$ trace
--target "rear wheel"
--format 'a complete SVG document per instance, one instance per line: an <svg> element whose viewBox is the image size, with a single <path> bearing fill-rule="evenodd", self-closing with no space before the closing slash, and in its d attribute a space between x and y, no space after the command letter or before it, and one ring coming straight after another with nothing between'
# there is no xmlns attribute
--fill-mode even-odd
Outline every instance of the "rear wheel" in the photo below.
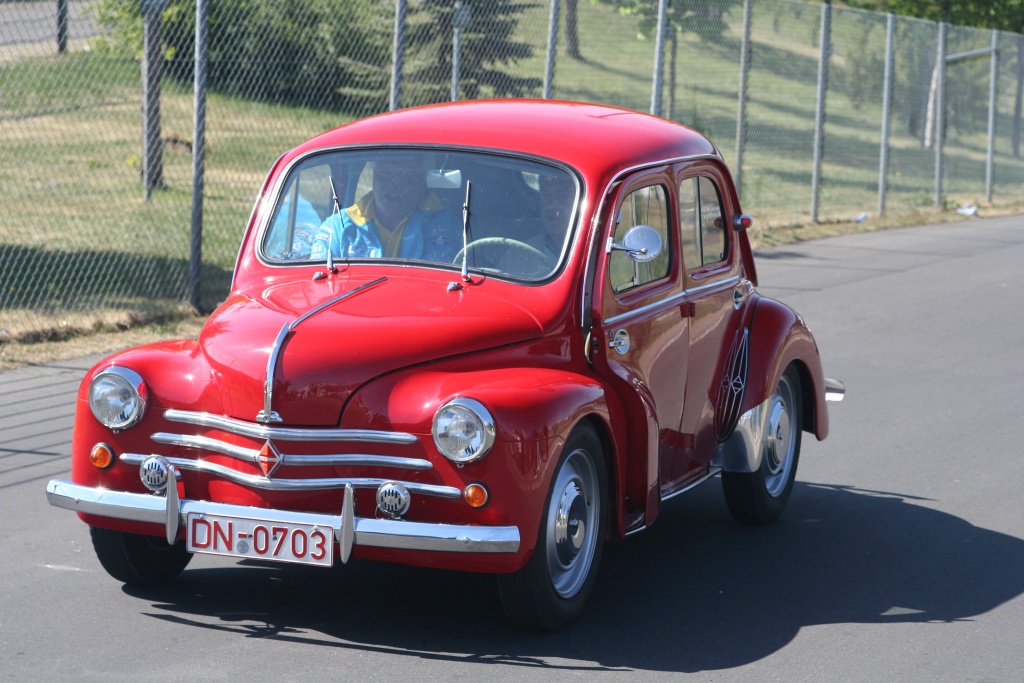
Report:
<svg viewBox="0 0 1024 683"><path fill-rule="evenodd" d="M733 516L741 522L753 524L770 523L779 517L787 503L795 480L801 443L801 394L799 374L793 365L787 368L767 405L768 414L761 436L761 460L759 469L752 473L722 472L723 489L728 507Z"/></svg>
<svg viewBox="0 0 1024 683"><path fill-rule="evenodd" d="M186 552L184 540L169 546L163 538L128 533L95 527L89 527L94 549L103 568L114 578L127 584L141 586L158 586L168 584L182 572L191 560L193 554Z"/></svg>
<svg viewBox="0 0 1024 683"><path fill-rule="evenodd" d="M600 441L592 428L580 425L570 436L566 443L547 498L535 549L528 563L518 572L498 577L501 599L508 618L518 625L532 630L553 631L569 626L580 614L592 589L600 560L606 524L606 470Z"/></svg>

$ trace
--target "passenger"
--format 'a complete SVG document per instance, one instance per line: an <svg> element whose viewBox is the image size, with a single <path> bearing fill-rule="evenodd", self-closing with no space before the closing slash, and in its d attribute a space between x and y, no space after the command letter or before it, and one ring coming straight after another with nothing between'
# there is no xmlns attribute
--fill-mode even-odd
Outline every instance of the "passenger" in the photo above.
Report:
<svg viewBox="0 0 1024 683"><path fill-rule="evenodd" d="M273 258L290 259L303 259L310 257L311 245L314 237L322 223L322 219L310 202L300 195L296 204L294 216L292 216L291 204L293 193L289 191L283 198L269 234L272 241L267 245L267 251ZM285 244L288 239L287 224L294 217L290 246Z"/></svg>
<svg viewBox="0 0 1024 683"><path fill-rule="evenodd" d="M461 246L461 219L457 211L447 206L432 192L428 191L426 177L431 155L410 155L383 158L374 164L371 190L353 205L329 217L318 230L313 243L311 259L326 259L328 242L335 258L399 258L451 263Z"/></svg>
<svg viewBox="0 0 1024 683"><path fill-rule="evenodd" d="M577 186L571 177L564 173L540 174L538 181L538 189L540 213L539 220L532 223L527 233L513 238L535 249L544 259L539 259L536 254L524 249L509 248L503 255L498 267L508 274L526 277L542 277L550 273L560 257L573 209Z"/></svg>

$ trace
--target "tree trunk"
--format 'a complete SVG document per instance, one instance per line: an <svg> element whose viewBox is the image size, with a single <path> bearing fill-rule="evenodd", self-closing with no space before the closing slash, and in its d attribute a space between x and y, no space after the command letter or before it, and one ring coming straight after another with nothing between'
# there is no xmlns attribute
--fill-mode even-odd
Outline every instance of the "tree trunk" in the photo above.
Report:
<svg viewBox="0 0 1024 683"><path fill-rule="evenodd" d="M578 33L578 0L565 0L565 9L566 23L565 27L566 35L566 44L567 54L574 59L581 60L582 56L580 51Z"/></svg>

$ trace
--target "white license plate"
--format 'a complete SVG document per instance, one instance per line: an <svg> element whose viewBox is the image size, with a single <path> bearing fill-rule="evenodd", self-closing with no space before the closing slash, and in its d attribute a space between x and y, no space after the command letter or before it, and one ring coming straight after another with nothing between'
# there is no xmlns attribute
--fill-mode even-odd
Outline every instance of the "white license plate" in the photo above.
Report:
<svg viewBox="0 0 1024 683"><path fill-rule="evenodd" d="M332 527L290 522L282 522L200 513L189 513L186 518L187 551L197 553L325 566L331 566L333 562L334 536Z"/></svg>

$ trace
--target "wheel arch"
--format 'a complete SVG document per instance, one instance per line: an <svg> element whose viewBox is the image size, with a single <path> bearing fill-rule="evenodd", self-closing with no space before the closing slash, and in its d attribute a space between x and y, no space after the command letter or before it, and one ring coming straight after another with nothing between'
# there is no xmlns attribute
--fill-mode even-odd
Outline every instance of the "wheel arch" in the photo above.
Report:
<svg viewBox="0 0 1024 683"><path fill-rule="evenodd" d="M829 430L828 413L825 401L825 381L817 345L808 327L797 313L777 300L760 298L750 326L751 335L750 356L746 388L740 412L746 412L763 402L771 393L788 367L792 364L797 370L801 385L801 414L803 430L814 434L819 441L825 439Z"/></svg>

